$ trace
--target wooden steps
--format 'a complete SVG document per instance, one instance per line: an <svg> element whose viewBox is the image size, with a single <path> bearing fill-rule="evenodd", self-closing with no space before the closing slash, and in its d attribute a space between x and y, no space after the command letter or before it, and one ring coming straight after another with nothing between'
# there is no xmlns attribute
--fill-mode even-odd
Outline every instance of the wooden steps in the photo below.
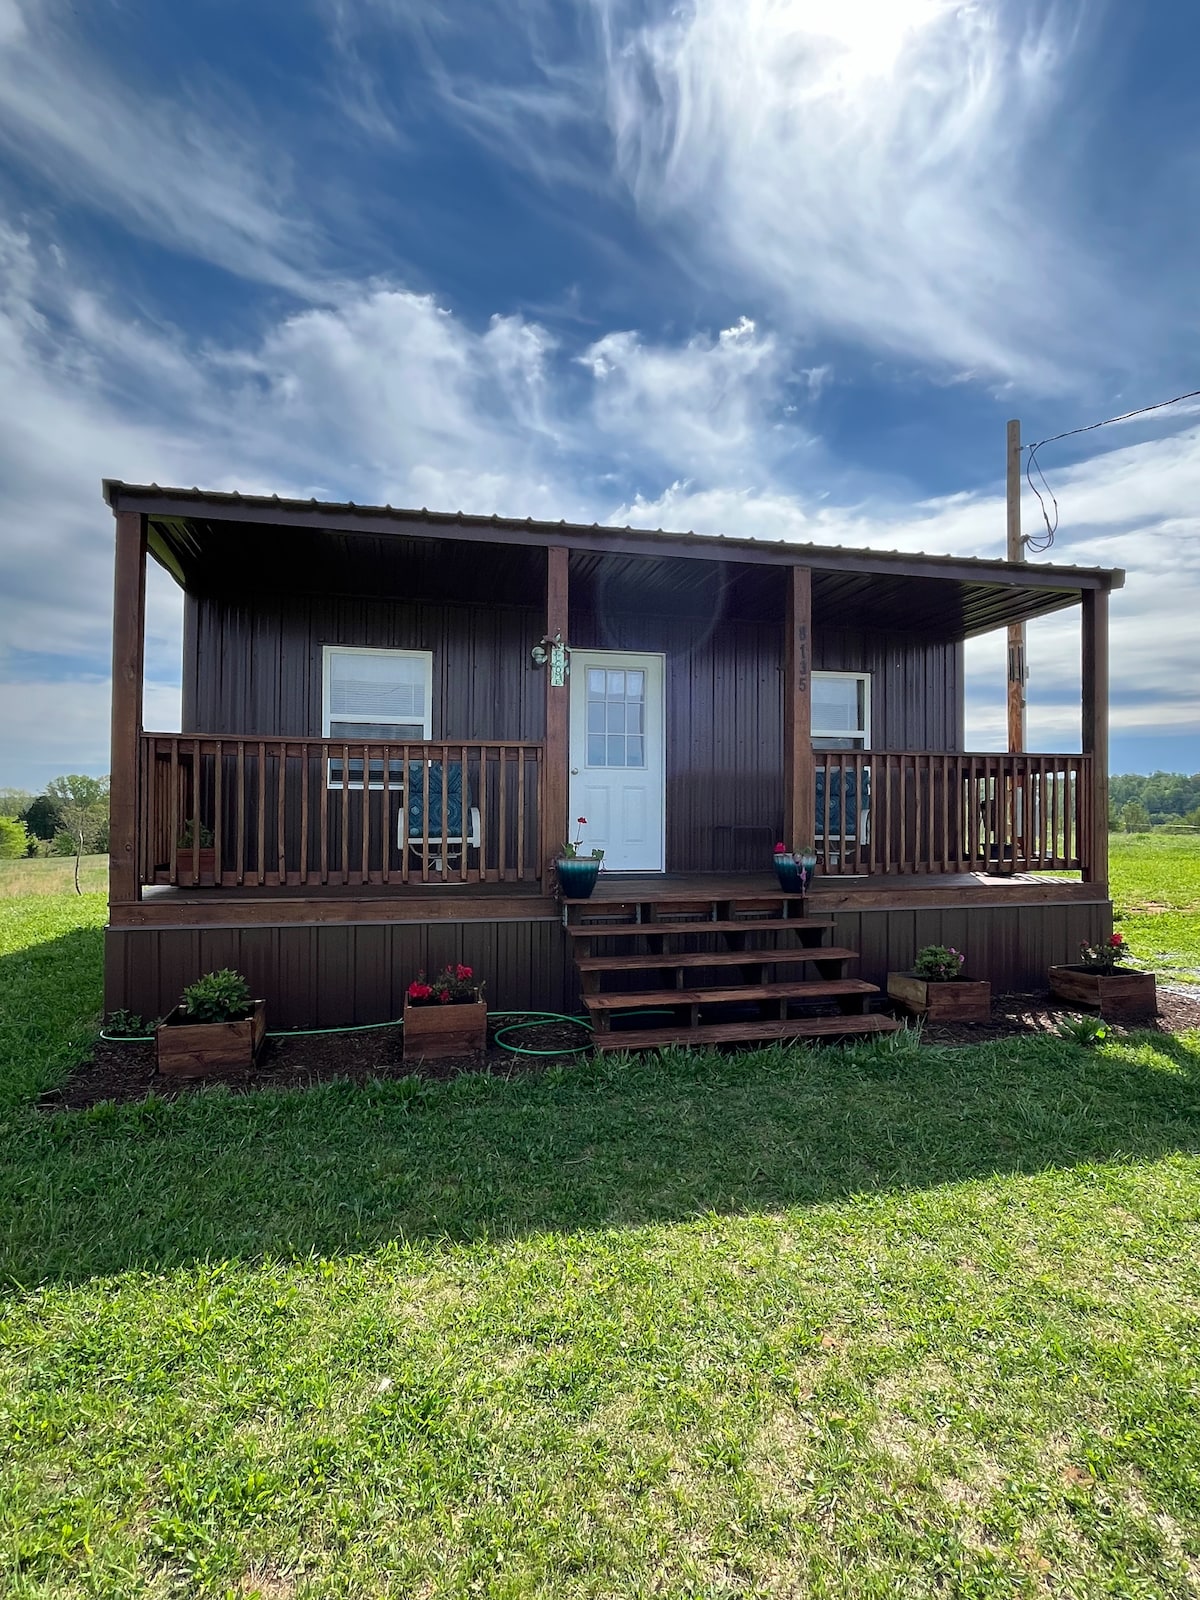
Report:
<svg viewBox="0 0 1200 1600"><path fill-rule="evenodd" d="M594 1035L595 1048L601 1052L650 1050L672 1045L701 1046L743 1042L747 1043L849 1036L878 1035L896 1031L900 1025L893 1018L879 1014L798 1018L781 1021L760 1020L746 1023L729 1023L702 1025L673 1034L659 1029L613 1031Z"/></svg>
<svg viewBox="0 0 1200 1600"><path fill-rule="evenodd" d="M879 994L878 987L858 979L810 980L792 983L770 983L689 989L677 988L654 990L609 992L583 996L583 1002L590 1013L673 1006L697 1006L754 1001L780 1001L845 1000Z"/></svg>
<svg viewBox="0 0 1200 1600"><path fill-rule="evenodd" d="M765 931L827 931L833 926L829 918L776 918L745 916L738 918L719 920L696 919L687 921L658 921L598 923L581 922L568 924L567 932L574 939L594 938L754 932Z"/></svg>
<svg viewBox="0 0 1200 1600"><path fill-rule="evenodd" d="M565 923L575 947L585 1006L594 1023L594 1046L600 1051L649 1049L672 1044L741 1043L884 1033L900 1026L894 1019L867 1010L879 993L877 986L845 974L845 967L859 958L855 950L832 944L833 920L807 917L797 896L752 893L741 898L717 891L706 901L693 891L646 898L644 889L636 900L565 902ZM664 1013L657 1026L613 1027L614 1019L644 1010ZM771 968L803 968L803 976L772 980ZM613 938L640 948L612 953ZM596 953L594 941L607 943L607 953ZM673 973L675 984L664 988L663 979ZM610 913L620 921L597 921ZM728 1015L734 1006L744 1014Z"/></svg>
<svg viewBox="0 0 1200 1600"><path fill-rule="evenodd" d="M770 949L749 949L682 953L674 952L660 952L629 956L576 957L576 964L581 973L616 971L708 968L834 961L846 962L858 959L858 953L850 949L827 946L802 946Z"/></svg>

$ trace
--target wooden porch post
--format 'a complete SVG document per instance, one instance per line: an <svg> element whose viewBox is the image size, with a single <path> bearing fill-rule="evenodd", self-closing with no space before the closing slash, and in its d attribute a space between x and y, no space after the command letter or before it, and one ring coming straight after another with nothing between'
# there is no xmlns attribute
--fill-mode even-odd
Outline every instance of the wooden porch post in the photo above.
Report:
<svg viewBox="0 0 1200 1600"><path fill-rule="evenodd" d="M786 592L783 686L784 738L784 842L794 851L814 843L816 818L815 766L811 736L811 569L802 565L791 567Z"/></svg>
<svg viewBox="0 0 1200 1600"><path fill-rule="evenodd" d="M1087 834L1087 846L1082 875L1085 881L1108 885L1109 695L1108 593L1103 590L1085 590L1082 596L1082 750L1092 761L1091 793L1084 800Z"/></svg>
<svg viewBox="0 0 1200 1600"><path fill-rule="evenodd" d="M570 694L569 680L556 684L551 665L545 667L546 689L545 738L541 825L541 851L544 891L548 891L554 883L553 862L563 842L570 837L568 813L569 799L569 716ZM568 641L568 573L569 551L564 547L552 547L547 550L546 637L552 640L557 635Z"/></svg>
<svg viewBox="0 0 1200 1600"><path fill-rule="evenodd" d="M145 636L146 518L136 512L117 512L116 520L113 632L110 793L109 904L133 903L139 899L138 777L143 711L143 679Z"/></svg>

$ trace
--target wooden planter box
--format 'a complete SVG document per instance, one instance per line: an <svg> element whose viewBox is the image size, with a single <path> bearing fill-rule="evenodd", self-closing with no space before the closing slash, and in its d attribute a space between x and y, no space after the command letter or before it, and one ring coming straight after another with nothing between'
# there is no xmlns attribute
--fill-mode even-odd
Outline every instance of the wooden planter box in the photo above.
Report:
<svg viewBox="0 0 1200 1600"><path fill-rule="evenodd" d="M984 980L957 979L946 982L934 982L923 979L910 972L893 972L888 974L887 991L890 997L904 1005L908 1009L933 1021L952 1022L986 1022L990 1019L991 999L991 983Z"/></svg>
<svg viewBox="0 0 1200 1600"><path fill-rule="evenodd" d="M186 887L193 883L193 865L199 882L203 885L214 885L216 881L216 866L215 847L202 847L197 851L190 847L179 847L176 853L175 881L178 885Z"/></svg>
<svg viewBox="0 0 1200 1600"><path fill-rule="evenodd" d="M200 1023L188 1021L185 1009L180 1005L155 1030L157 1069L162 1074L186 1078L200 1077L216 1072L252 1068L265 1035L265 1001L254 1001L252 1015L240 1021L219 1023Z"/></svg>
<svg viewBox="0 0 1200 1600"><path fill-rule="evenodd" d="M487 1005L485 1000L458 1004L404 1005L403 1054L406 1061L440 1059L483 1054L486 1048Z"/></svg>
<svg viewBox="0 0 1200 1600"><path fill-rule="evenodd" d="M1121 1022L1151 1018L1157 1015L1156 979L1154 973L1128 970L1119 970L1111 974L1090 971L1078 964L1051 966L1049 976L1052 992L1058 998L1074 1005L1097 1007L1105 1020Z"/></svg>

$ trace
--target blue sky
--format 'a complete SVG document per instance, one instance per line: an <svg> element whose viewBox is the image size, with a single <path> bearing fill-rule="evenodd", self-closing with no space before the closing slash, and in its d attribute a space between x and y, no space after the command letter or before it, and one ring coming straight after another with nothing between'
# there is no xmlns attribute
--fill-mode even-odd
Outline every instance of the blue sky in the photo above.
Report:
<svg viewBox="0 0 1200 1600"><path fill-rule="evenodd" d="M0 783L36 785L60 770L105 770L112 521L99 498L100 476L971 554L1002 553L1004 423L1019 415L1028 441L1200 386L1196 235L1200 230L1200 12L1181 0L1140 7L1076 0L729 0L196 0L184 7L129 0L0 0L0 459L6 515L0 546ZM1056 559L1127 567L1130 583L1114 603L1114 766L1199 769L1200 413L1193 404L1051 447L1042 458L1062 508ZM1078 628L1075 616L1031 628L1031 745L1049 750L1078 748ZM147 722L178 721L179 599L159 577L151 584ZM970 648L969 743L981 749L1003 744L1002 641Z"/></svg>

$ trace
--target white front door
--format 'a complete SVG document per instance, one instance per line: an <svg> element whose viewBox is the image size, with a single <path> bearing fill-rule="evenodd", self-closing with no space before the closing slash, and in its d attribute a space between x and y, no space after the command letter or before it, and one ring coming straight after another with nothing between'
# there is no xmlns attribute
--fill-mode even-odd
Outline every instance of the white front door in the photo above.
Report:
<svg viewBox="0 0 1200 1600"><path fill-rule="evenodd" d="M573 826L572 837L582 831L585 850L603 848L606 870L661 871L665 866L664 659L658 654L574 650L570 662L570 818L586 817L586 825Z"/></svg>

